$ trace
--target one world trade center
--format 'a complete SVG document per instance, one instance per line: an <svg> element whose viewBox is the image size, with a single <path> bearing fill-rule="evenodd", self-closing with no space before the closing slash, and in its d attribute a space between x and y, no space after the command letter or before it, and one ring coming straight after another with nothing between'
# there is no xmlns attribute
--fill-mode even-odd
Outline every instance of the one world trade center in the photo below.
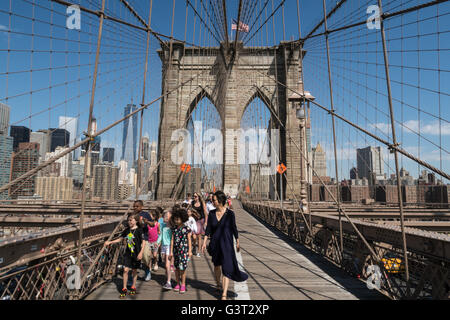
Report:
<svg viewBox="0 0 450 320"><path fill-rule="evenodd" d="M122 123L124 124L123 129L122 154L121 160L125 160L128 164L128 168L132 168L135 167L136 158L137 150L137 129L138 117L137 113L131 117L127 119ZM124 117L137 110L137 106L133 104L127 104L124 110Z"/></svg>

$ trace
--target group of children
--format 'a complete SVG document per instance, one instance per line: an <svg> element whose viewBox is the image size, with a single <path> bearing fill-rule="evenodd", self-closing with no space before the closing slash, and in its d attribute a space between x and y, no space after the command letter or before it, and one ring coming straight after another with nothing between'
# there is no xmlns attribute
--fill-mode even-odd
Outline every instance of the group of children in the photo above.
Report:
<svg viewBox="0 0 450 320"><path fill-rule="evenodd" d="M135 213L128 215L128 227L122 232L121 237L113 241L106 241L105 246L124 241L127 246L123 256L123 287L120 294L120 298L125 298L127 294L134 295L137 293L136 285L138 270L144 262L143 260L147 260L148 266L146 281L150 280L150 272L158 270L158 266L159 252L165 269L166 281L162 288L166 290L172 290L181 294L185 293L186 289L186 271L189 261L193 254L193 248L197 243L198 238L203 235L197 231L197 221L200 217L198 211L189 204L176 205L169 210L164 211L160 208L153 210L150 214L150 219L143 219L143 214ZM127 289L128 279L128 273L132 269L132 284L130 290ZM176 287L172 287L171 281L171 272L175 272Z"/></svg>

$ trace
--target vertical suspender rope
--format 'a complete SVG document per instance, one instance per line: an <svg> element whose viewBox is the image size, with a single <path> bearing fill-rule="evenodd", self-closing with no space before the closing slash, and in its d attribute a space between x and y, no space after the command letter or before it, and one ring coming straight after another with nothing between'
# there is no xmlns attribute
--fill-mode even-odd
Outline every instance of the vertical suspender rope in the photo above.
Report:
<svg viewBox="0 0 450 320"><path fill-rule="evenodd" d="M139 192L140 193L142 185L141 186L142 174L142 156L143 148L142 133L144 117L144 108L141 112L140 123L140 138L139 142L138 161L138 171L137 180L136 197L136 201ZM148 66L149 53L150 39L150 29L148 29L147 32L146 55L145 60L144 74L143 83L143 89L141 107L145 105L145 100L146 90ZM153 0L150 0L149 18L148 27L151 28L152 12L152 8Z"/></svg>
<svg viewBox="0 0 450 320"><path fill-rule="evenodd" d="M339 222L340 242L340 247L342 253L343 251L343 242L342 225L342 221L340 205L341 200L340 194L338 169L337 152L335 122L334 114L332 114L332 129L333 137L335 165L336 187L336 196L338 203ZM331 67L330 54L327 20L326 4L325 0L323 0L323 4L324 20L327 55L328 73L330 96L330 103L331 109L334 113L333 91L332 86Z"/></svg>
<svg viewBox="0 0 450 320"><path fill-rule="evenodd" d="M303 100L303 104L305 107L305 112L310 110L306 110L306 102L304 90L303 59L303 41L300 41L299 56L299 75L301 84ZM308 186L310 181L311 183L312 186L312 182L309 178L310 167L309 150L306 150L307 169L306 174L307 178L306 179L306 184L308 195L309 193ZM297 10L298 38L301 39L301 26L300 9L299 0L297 0ZM312 232L312 225L311 210L310 205L308 202L309 197L307 196L306 200L307 202L306 210L309 215L309 227ZM309 111L307 115L307 122L309 119ZM301 208L304 210L304 207ZM303 164L303 159L302 162ZM305 199L300 199L303 200Z"/></svg>
<svg viewBox="0 0 450 320"><path fill-rule="evenodd" d="M389 64L385 32L384 23L384 19L382 13L382 1L378 0L378 4L380 9L380 13L381 17L380 22L381 26L380 30L382 38L383 50L385 66L386 82L387 89L388 93L389 106L391 122L392 134L392 140L394 146L398 146L397 141L395 128L394 113L392 100L392 96L390 79ZM398 158L398 153L396 149L394 149L395 166L397 182L398 199L399 205L400 215L400 219L402 235L403 249L405 268L406 281L407 289L406 296L410 296L409 270L406 239L404 221L403 204L401 184L399 169Z"/></svg>
<svg viewBox="0 0 450 320"><path fill-rule="evenodd" d="M91 136L94 104L95 95L96 83L98 72L99 59L101 43L103 27L104 19L105 4L106 0L102 0L102 8L100 14L98 34L96 54L95 66L93 78L90 105L89 113L88 128L87 135ZM78 247L77 263L80 268L81 266L81 251L83 238L84 216L86 201L87 178L88 172L88 165L90 168L90 155L92 148L92 141L90 140L87 144L86 156L85 160L83 181L82 202L81 207L79 236Z"/></svg>

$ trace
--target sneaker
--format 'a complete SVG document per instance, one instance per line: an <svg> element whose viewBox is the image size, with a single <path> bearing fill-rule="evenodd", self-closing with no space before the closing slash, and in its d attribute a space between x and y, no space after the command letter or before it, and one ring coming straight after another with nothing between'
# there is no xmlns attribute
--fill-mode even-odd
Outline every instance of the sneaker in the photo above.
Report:
<svg viewBox="0 0 450 320"><path fill-rule="evenodd" d="M125 288L123 288L120 293L120 294L119 298L122 299L126 298L127 294L127 289Z"/></svg>
<svg viewBox="0 0 450 320"><path fill-rule="evenodd" d="M172 290L173 289L171 284L172 283L168 282L163 286L163 289L168 290Z"/></svg>
<svg viewBox="0 0 450 320"><path fill-rule="evenodd" d="M150 281L151 279L151 273L149 269L146 274L145 281Z"/></svg>
<svg viewBox="0 0 450 320"><path fill-rule="evenodd" d="M129 293L131 295L136 295L137 293L137 289L135 287L131 287Z"/></svg>
<svg viewBox="0 0 450 320"><path fill-rule="evenodd" d="M180 285L178 284L175 286L176 287L172 289L176 292L180 291Z"/></svg>
<svg viewBox="0 0 450 320"><path fill-rule="evenodd" d="M180 294L184 294L186 291L186 290L185 286L181 286L181 288L179 292Z"/></svg>
<svg viewBox="0 0 450 320"><path fill-rule="evenodd" d="M200 253L197 253L196 255L197 257L201 257Z"/></svg>

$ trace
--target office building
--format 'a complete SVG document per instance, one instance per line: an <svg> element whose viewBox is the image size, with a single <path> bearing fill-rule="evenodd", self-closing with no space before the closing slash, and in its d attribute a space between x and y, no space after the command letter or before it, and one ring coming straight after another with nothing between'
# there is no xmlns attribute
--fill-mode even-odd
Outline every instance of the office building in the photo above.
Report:
<svg viewBox="0 0 450 320"><path fill-rule="evenodd" d="M84 162L80 161L82 160L78 160L76 161L72 161L72 176L74 184L74 186L78 189L80 189L81 188L83 184L84 174Z"/></svg>
<svg viewBox="0 0 450 320"><path fill-rule="evenodd" d="M0 164L1 162L0 169L0 186L7 184L10 180L11 163L11 159L13 151L13 138L5 135L0 135ZM0 193L0 200L8 199L8 192Z"/></svg>
<svg viewBox="0 0 450 320"><path fill-rule="evenodd" d="M0 135L2 135L7 136L8 134L9 125L10 115L10 107L5 104L1 103L0 104Z"/></svg>
<svg viewBox="0 0 450 320"><path fill-rule="evenodd" d="M119 172L119 168L111 165L107 165L103 164L103 165L94 165L93 186L93 196L100 198L104 200L118 200L118 190L119 182L118 184Z"/></svg>
<svg viewBox="0 0 450 320"><path fill-rule="evenodd" d="M65 177L71 177L72 175L72 153L69 153L55 161L55 163L59 163L60 165L60 176ZM57 147L54 152L50 152L46 154L45 159L45 161L57 156L67 150L69 149L67 148L61 147Z"/></svg>
<svg viewBox="0 0 450 320"><path fill-rule="evenodd" d="M51 140L50 131L48 130L39 130L36 132L31 132L30 137L30 142L39 143L39 153L41 160L44 160L47 153L50 152L50 148Z"/></svg>
<svg viewBox="0 0 450 320"><path fill-rule="evenodd" d="M134 189L132 185L126 184L119 184L117 190L118 188L118 200L124 200L129 198L133 195L134 191Z"/></svg>
<svg viewBox="0 0 450 320"><path fill-rule="evenodd" d="M382 151L381 147L372 147L370 146L362 149L357 149L357 169L359 178L367 178L371 183L375 183L376 180L384 180L384 169L382 160Z"/></svg>
<svg viewBox="0 0 450 320"><path fill-rule="evenodd" d="M149 138L147 137L143 137L142 140L142 156L143 160L149 160L150 152L150 147Z"/></svg>
<svg viewBox="0 0 450 320"><path fill-rule="evenodd" d="M125 160L121 160L119 163L119 184L128 184L128 164Z"/></svg>
<svg viewBox="0 0 450 320"><path fill-rule="evenodd" d="M43 200L54 200L63 201L72 200L73 190L73 178L68 177L59 176L61 177L36 177L36 194L42 197Z"/></svg>
<svg viewBox="0 0 450 320"><path fill-rule="evenodd" d="M75 145L78 141L78 118L74 117L59 116L59 128L64 129L69 132L70 136L69 147L71 147ZM78 154L75 152L79 150L80 149L78 149L73 152L72 159L77 159Z"/></svg>
<svg viewBox="0 0 450 320"><path fill-rule="evenodd" d="M22 126L11 126L10 129L10 136L14 138L13 146L13 150L15 153L18 149L20 143L26 143L30 142L30 135L31 131L29 128Z"/></svg>
<svg viewBox="0 0 450 320"><path fill-rule="evenodd" d="M58 146L61 147L67 147L69 146L70 138L70 134L67 130L63 129L56 128L50 128L50 152L54 152Z"/></svg>
<svg viewBox="0 0 450 320"><path fill-rule="evenodd" d="M102 161L105 162L114 163L115 157L115 149L113 148L103 148L103 154Z"/></svg>
<svg viewBox="0 0 450 320"><path fill-rule="evenodd" d="M20 143L17 151L12 154L11 166L10 175L10 181L12 181L38 166L39 160L39 143ZM20 196L24 196L29 197L33 196L35 192L35 176L10 187L9 191L9 195L12 199L16 199Z"/></svg>
<svg viewBox="0 0 450 320"><path fill-rule="evenodd" d="M312 157L311 164L312 162L312 167L316 173L319 177L326 177L327 175L327 170L326 153L321 146L319 142L316 147L312 149Z"/></svg>
<svg viewBox="0 0 450 320"><path fill-rule="evenodd" d="M354 180L355 179L359 179L358 171L357 168L353 167L350 171L350 179Z"/></svg>

